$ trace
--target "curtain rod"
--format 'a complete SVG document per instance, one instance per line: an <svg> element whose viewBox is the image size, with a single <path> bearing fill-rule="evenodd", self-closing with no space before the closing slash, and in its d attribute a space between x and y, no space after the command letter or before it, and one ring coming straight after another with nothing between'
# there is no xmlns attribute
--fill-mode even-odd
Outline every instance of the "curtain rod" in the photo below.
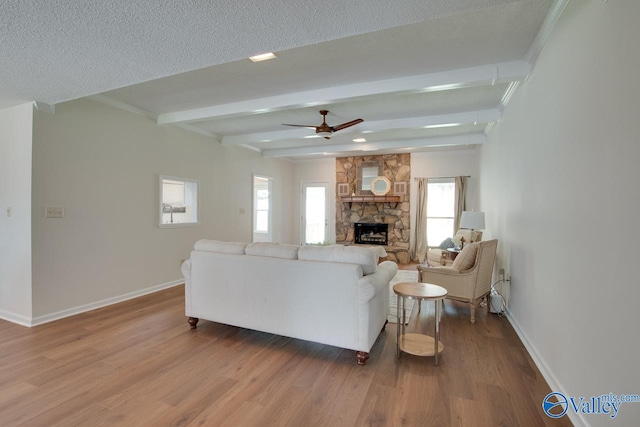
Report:
<svg viewBox="0 0 640 427"><path fill-rule="evenodd" d="M449 177L414 177L414 181L416 181L422 178L433 179L448 179L457 178L453 176ZM462 177L466 177L468 178L472 176L467 175L466 176L462 176Z"/></svg>

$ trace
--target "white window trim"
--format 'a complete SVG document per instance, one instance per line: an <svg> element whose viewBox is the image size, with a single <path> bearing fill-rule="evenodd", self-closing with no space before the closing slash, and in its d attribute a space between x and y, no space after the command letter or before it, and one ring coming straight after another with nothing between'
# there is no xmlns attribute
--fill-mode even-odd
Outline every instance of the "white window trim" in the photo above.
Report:
<svg viewBox="0 0 640 427"><path fill-rule="evenodd" d="M164 175L159 175L159 199L158 224L160 229L194 227L199 226L200 222L199 220L200 216L200 182L199 180L187 178ZM196 184L196 216L197 220L195 222L169 223L168 224L162 223L163 209L163 181L166 180L181 181L185 183L192 183Z"/></svg>
<svg viewBox="0 0 640 427"><path fill-rule="evenodd" d="M272 242L273 240L273 178L269 176L257 174L252 174L252 241L254 235L259 235L266 236L266 241ZM263 179L268 181L268 185L269 199L267 232L259 231L256 230L256 219L257 207L255 183L255 178Z"/></svg>

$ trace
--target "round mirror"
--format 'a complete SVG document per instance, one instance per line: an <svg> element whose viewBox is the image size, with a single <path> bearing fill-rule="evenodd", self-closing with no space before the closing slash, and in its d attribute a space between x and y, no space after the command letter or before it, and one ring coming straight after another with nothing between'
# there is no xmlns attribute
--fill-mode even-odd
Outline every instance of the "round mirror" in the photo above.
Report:
<svg viewBox="0 0 640 427"><path fill-rule="evenodd" d="M371 182L371 192L375 195L380 196L384 196L390 191L391 187L391 183L388 178L382 176L378 176L373 178Z"/></svg>

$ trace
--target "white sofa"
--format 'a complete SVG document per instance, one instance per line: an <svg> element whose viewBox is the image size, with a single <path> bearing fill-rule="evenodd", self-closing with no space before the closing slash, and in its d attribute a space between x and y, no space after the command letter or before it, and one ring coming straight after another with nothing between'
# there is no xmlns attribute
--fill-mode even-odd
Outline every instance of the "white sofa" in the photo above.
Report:
<svg viewBox="0 0 640 427"><path fill-rule="evenodd" d="M397 265L389 260L377 264L378 258L373 250L356 246L299 246L270 243L246 243L199 240L195 245L190 257L182 266L185 283L185 312L193 329L201 319L354 350L359 364L363 365L379 334L386 324L389 304L389 283L397 271Z"/></svg>

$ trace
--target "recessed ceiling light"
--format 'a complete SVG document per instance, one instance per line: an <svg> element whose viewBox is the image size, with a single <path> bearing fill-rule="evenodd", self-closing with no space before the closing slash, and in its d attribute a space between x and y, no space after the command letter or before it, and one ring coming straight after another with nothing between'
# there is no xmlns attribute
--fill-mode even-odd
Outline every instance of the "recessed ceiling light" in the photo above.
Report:
<svg viewBox="0 0 640 427"><path fill-rule="evenodd" d="M352 142L361 143L366 142L366 139L364 138L356 138L352 140L354 141Z"/></svg>
<svg viewBox="0 0 640 427"><path fill-rule="evenodd" d="M269 53L266 53L249 57L250 60L254 62L258 62L276 58L275 54L271 52L267 52Z"/></svg>

